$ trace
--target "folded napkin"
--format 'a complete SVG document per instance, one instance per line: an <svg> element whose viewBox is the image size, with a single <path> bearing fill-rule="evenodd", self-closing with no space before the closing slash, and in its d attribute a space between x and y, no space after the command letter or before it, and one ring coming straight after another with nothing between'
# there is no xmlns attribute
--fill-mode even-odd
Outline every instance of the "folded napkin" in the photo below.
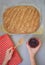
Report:
<svg viewBox="0 0 45 65"><path fill-rule="evenodd" d="M5 55L7 49L14 46L13 42L9 36L10 35L6 34L2 36L0 36L0 65L2 65ZM20 56L16 48L14 51L14 53L11 59L8 63L7 65L17 65L22 62L22 58Z"/></svg>

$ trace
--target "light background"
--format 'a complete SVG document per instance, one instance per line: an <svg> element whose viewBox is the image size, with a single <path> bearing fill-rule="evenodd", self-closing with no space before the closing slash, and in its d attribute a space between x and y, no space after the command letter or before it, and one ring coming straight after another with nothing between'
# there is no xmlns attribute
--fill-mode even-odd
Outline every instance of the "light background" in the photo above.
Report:
<svg viewBox="0 0 45 65"><path fill-rule="evenodd" d="M40 38L41 42L42 40L42 45L39 51L36 56L37 64L38 65L45 65L45 4L45 0L0 0L0 25L3 21L2 18L2 15L5 9L11 6L20 5L33 5L37 7L37 9L38 7L41 14L41 24L43 24L44 26L44 33L39 35L33 34L30 35L30 34L25 35L27 34L22 35L21 34L19 35L18 35L14 34L16 35L11 35L12 40L13 38L14 44L16 42L17 43L20 38L24 38L25 40L23 45L17 48L23 60L24 61L20 64L18 65L31 65L30 62L28 51L26 47L26 41L28 41L28 39L32 37L36 37ZM3 35L5 33L1 32L0 31L0 35Z"/></svg>

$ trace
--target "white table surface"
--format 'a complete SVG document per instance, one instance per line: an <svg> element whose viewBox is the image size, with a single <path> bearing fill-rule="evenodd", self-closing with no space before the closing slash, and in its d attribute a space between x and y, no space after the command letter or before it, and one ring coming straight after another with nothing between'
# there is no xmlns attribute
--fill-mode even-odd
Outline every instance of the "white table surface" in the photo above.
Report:
<svg viewBox="0 0 45 65"><path fill-rule="evenodd" d="M28 39L32 37L36 37L40 39L42 41L42 45L39 51L36 56L37 64L38 65L45 65L45 0L0 0L0 23L2 23L3 22L2 17L3 10L5 10L5 8L9 7L15 5L13 6L18 5L23 5L21 4L26 5L31 5L32 4L39 8L39 9L41 13L41 17L42 15L41 21L44 26L44 33L39 35L37 34L25 34L15 35L17 34L13 35L10 35L14 42L15 45L15 41L17 43L20 38L24 38L25 40L23 45L17 48L23 60L24 61L20 64L18 65L31 65L30 62L28 51L26 47L26 41L28 41ZM3 35L5 33L1 32L0 31L0 35Z"/></svg>

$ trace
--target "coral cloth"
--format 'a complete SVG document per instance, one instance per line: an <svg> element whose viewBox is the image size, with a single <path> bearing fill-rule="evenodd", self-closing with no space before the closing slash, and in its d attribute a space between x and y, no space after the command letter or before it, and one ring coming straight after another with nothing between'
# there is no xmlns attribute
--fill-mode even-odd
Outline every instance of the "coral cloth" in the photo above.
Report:
<svg viewBox="0 0 45 65"><path fill-rule="evenodd" d="M5 55L6 50L9 48L14 46L14 45L11 39L8 34L4 34L6 35L0 36L0 65L2 65ZM8 63L7 65L19 65L17 64L21 63L22 59L19 54L16 48L14 51L14 53L11 59Z"/></svg>

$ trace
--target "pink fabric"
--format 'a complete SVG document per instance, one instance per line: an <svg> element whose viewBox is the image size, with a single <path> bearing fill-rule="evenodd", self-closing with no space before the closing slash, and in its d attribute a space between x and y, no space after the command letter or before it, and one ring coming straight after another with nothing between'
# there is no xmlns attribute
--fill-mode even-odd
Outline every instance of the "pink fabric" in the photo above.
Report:
<svg viewBox="0 0 45 65"><path fill-rule="evenodd" d="M9 36L10 35L4 34L6 35L0 36L0 65L2 65L2 63L4 59L6 50L9 48L14 46L13 42L12 41ZM19 65L17 64L21 63L22 60L17 50L15 48L14 53L11 59L8 63L7 65Z"/></svg>

